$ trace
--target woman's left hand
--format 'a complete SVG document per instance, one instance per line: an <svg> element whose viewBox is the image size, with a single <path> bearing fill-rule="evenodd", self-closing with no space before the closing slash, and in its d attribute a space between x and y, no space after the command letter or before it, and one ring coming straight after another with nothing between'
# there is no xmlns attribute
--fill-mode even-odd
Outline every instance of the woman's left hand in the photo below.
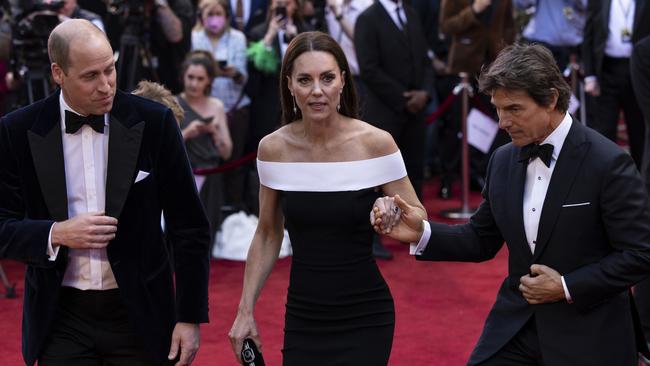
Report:
<svg viewBox="0 0 650 366"><path fill-rule="evenodd" d="M370 222L373 227L378 227L383 234L389 233L394 226L400 221L401 211L397 205L396 205L393 197L385 196L376 199L375 203L373 204L373 208L370 214Z"/></svg>

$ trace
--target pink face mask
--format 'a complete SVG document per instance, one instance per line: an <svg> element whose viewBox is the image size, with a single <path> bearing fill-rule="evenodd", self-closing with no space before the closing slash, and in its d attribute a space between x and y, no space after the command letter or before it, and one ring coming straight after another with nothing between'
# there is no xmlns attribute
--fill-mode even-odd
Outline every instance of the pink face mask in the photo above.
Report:
<svg viewBox="0 0 650 366"><path fill-rule="evenodd" d="M226 18L223 16L210 16L205 19L204 24L207 30L208 30L213 33L219 33L224 27L226 22Z"/></svg>

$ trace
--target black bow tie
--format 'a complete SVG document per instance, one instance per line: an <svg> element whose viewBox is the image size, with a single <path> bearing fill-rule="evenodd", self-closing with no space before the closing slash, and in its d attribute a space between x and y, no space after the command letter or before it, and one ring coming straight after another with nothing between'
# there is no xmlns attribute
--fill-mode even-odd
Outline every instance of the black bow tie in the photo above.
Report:
<svg viewBox="0 0 650 366"><path fill-rule="evenodd" d="M520 156L520 162L527 162L536 158L540 158L544 164L548 167L550 167L550 164L554 147L552 144L545 144L541 145L533 143L525 146L521 149Z"/></svg>
<svg viewBox="0 0 650 366"><path fill-rule="evenodd" d="M104 124L105 124L103 115L95 115L81 116L73 112L66 110L65 113L65 126L66 124L65 132L71 134L75 133L85 124L89 125L92 129L99 133L104 133Z"/></svg>

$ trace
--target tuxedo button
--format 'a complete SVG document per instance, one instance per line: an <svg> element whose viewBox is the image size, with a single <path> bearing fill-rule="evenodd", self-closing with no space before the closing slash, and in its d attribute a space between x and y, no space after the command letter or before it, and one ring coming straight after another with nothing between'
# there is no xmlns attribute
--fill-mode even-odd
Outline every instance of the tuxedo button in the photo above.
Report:
<svg viewBox="0 0 650 366"><path fill-rule="evenodd" d="M542 178L538 176L538 180L541 180Z"/></svg>
<svg viewBox="0 0 650 366"><path fill-rule="evenodd" d="M534 208L532 208L532 211L535 212L537 210Z"/></svg>

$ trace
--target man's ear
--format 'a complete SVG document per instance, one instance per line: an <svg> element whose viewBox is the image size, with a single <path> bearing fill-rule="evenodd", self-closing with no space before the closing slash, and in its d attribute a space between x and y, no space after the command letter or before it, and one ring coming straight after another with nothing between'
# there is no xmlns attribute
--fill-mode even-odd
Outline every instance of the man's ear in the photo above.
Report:
<svg viewBox="0 0 650 366"><path fill-rule="evenodd" d="M552 98L550 105L549 103L548 110L550 111L555 110L559 97L559 92L556 88L552 88L550 89L553 94L553 100Z"/></svg>
<svg viewBox="0 0 650 366"><path fill-rule="evenodd" d="M63 86L64 74L65 74L62 68L56 63L52 63L51 66L51 73L54 80L59 86Z"/></svg>

